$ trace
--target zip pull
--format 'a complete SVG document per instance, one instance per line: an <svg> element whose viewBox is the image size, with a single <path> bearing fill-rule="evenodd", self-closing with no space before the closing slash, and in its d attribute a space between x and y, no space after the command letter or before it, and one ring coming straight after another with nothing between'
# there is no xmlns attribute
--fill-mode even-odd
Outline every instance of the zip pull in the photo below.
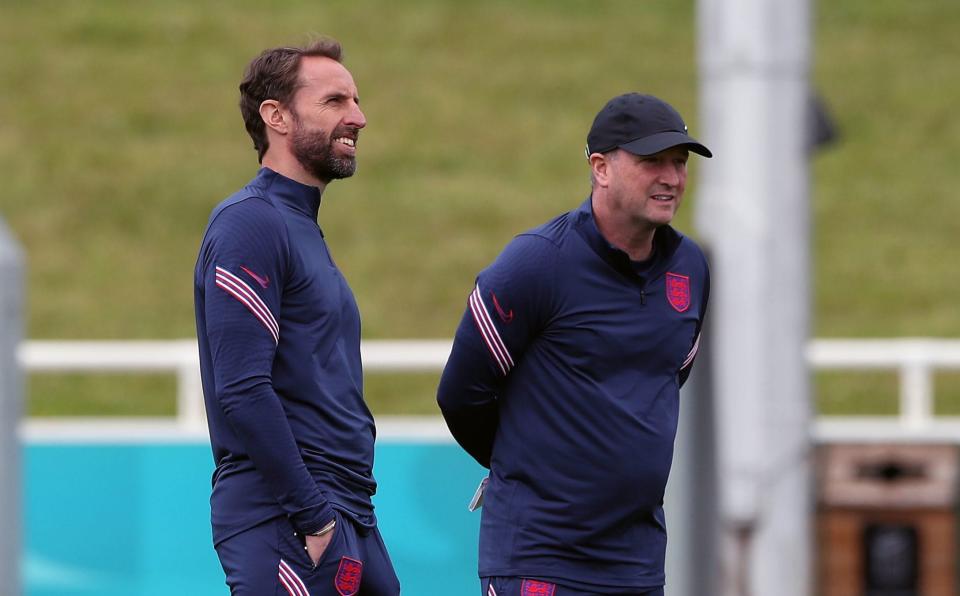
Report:
<svg viewBox="0 0 960 596"><path fill-rule="evenodd" d="M645 305L646 301L646 297L645 290L641 290L640 297L641 305Z"/></svg>

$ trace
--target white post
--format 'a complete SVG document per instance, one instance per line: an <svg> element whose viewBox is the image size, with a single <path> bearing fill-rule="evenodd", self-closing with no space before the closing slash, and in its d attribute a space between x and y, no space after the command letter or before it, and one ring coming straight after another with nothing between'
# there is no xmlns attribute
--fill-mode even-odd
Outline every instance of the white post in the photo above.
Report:
<svg viewBox="0 0 960 596"><path fill-rule="evenodd" d="M717 582L718 561L717 552L717 500L714 413L710 392L712 373L708 346L703 346L691 376L681 393L680 417L674 456L674 464L664 499L668 536L666 559L666 596L687 596L714 595ZM705 336L713 332L709 318L703 330Z"/></svg>
<svg viewBox="0 0 960 596"><path fill-rule="evenodd" d="M205 413L202 390L202 383L199 371L199 364L192 361L180 365L177 370L177 416L178 422L182 427L194 430L205 428Z"/></svg>
<svg viewBox="0 0 960 596"><path fill-rule="evenodd" d="M17 359L17 349L23 334L23 286L24 268L21 250L4 223L0 219L0 392L0 490L0 572L0 594L15 596L21 594L20 575L20 556L22 545L21 530L21 493L22 489L21 458L17 429L23 413L23 392L22 377Z"/></svg>
<svg viewBox="0 0 960 596"><path fill-rule="evenodd" d="M900 371L900 415L906 427L912 429L921 429L929 425L933 418L933 396L932 373L930 366L921 359L917 359L904 365Z"/></svg>
<svg viewBox="0 0 960 596"><path fill-rule="evenodd" d="M809 596L812 592L812 525L809 381L804 352L809 331L808 194L806 132L810 22L808 0L700 0L698 7L701 123L694 134L715 152L712 160L699 160L694 171L700 178L696 223L712 257L711 350L716 413L720 514L721 575L713 593L717 596Z"/></svg>

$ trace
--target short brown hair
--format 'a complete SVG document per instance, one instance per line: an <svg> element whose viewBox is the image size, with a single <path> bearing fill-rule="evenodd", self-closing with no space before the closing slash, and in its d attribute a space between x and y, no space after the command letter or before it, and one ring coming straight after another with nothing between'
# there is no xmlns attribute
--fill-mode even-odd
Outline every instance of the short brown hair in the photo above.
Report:
<svg viewBox="0 0 960 596"><path fill-rule="evenodd" d="M269 147L265 124L259 113L261 102L271 98L282 104L289 104L300 85L298 76L301 59L305 56L320 56L330 58L338 62L342 62L342 48L340 42L328 37L322 37L303 47L283 47L268 49L252 60L245 70L243 78L239 86L240 94L240 108L247 132L252 138L260 163Z"/></svg>

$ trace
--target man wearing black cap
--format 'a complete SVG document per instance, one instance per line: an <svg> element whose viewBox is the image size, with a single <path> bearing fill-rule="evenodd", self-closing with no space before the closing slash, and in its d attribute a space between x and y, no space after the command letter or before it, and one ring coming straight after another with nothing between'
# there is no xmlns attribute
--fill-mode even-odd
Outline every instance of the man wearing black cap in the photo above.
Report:
<svg viewBox="0 0 960 596"><path fill-rule="evenodd" d="M591 169L592 193L581 206L515 238L477 278L438 389L438 401L451 432L463 448L490 471L482 496L479 569L483 596L663 595L666 535L662 500L671 462L679 409L679 390L689 374L697 349L709 291L709 273L703 253L693 241L669 227L684 194L688 151L711 157L709 149L688 135L683 119L670 105L655 97L633 93L612 98L596 117L588 135L586 153Z"/></svg>

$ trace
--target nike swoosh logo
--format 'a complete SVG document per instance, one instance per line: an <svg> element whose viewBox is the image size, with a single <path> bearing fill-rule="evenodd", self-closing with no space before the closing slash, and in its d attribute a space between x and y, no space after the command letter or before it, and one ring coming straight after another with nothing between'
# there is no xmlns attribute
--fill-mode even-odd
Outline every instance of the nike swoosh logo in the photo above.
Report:
<svg viewBox="0 0 960 596"><path fill-rule="evenodd" d="M239 267L247 274L257 282L263 289L267 289L269 285L270 281L269 276L265 276L261 277L249 269L243 266Z"/></svg>
<svg viewBox="0 0 960 596"><path fill-rule="evenodd" d="M507 324L511 323L514 318L514 313L512 309L508 312L505 312L501 306L496 296L493 291L490 292L494 306L499 316L503 322Z"/></svg>

